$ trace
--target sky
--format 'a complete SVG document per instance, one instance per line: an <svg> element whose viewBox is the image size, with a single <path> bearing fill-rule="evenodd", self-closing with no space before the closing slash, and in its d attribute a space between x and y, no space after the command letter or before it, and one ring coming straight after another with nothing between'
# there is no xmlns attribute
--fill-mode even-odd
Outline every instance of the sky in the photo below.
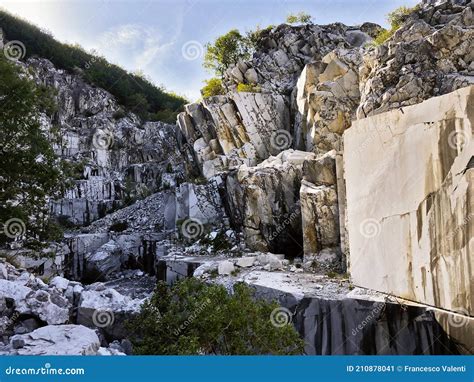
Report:
<svg viewBox="0 0 474 382"><path fill-rule="evenodd" d="M242 32L261 27L283 23L289 13L305 12L310 14L315 24L326 24L338 21L350 25L356 25L368 21L386 26L385 14L400 6L414 6L418 0L141 0L0 0L0 7L48 31L61 42L77 43L88 51L94 51L131 72L141 71L154 83L184 96L191 101L197 100L204 80L213 76L202 65L205 44L235 27Z"/></svg>

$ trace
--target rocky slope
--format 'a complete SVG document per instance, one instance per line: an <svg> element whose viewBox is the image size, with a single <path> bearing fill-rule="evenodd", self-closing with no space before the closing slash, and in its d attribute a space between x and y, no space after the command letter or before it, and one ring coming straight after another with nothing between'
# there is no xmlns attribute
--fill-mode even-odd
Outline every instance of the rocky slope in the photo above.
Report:
<svg viewBox="0 0 474 382"><path fill-rule="evenodd" d="M377 47L369 44L381 27L368 23L352 28L341 24L296 26L282 25L264 32L255 56L230 68L223 78L229 92L187 106L175 125L139 121L132 113L124 113L111 94L88 85L76 74L65 73L41 57L22 63L37 81L57 89L58 113L42 119L45 130L56 125L61 139L55 144L56 153L80 168L72 186L63 199L51 202L51 212L69 227L64 241L35 256L20 248L1 251L18 269L0 262L0 325L6 353L70 353L70 341L77 342L77 354L131 353L122 322L135 312L152 290L156 278L170 282L192 276L231 287L236 280L252 285L261 297L278 300L291 314L310 354L412 354L472 352L472 344L462 338L474 322L468 309L473 294L464 286L454 290L465 297L458 310L430 301L419 293L409 297L380 283L369 284L370 266L380 253L363 252L371 260L353 281L379 292L354 287L342 272L356 270L353 265L362 252L354 249L360 227L356 227L351 243L350 227L354 233L354 210L365 197L355 198L348 180L366 178L369 186L374 175L380 183L369 195L383 206L400 204L407 198L398 194L381 200L379 191L390 176L389 166L383 166L379 173L364 174L362 158L346 155L346 147L354 147L363 156L394 137L413 120L385 116L410 106L416 116L419 102L474 84L474 2L466 0L433 1L424 0L389 40ZM466 107L456 113L458 130L446 131L436 146L430 137L427 153L447 167L474 155L471 144L473 98L466 97ZM469 243L462 251L471 270L474 237L472 224L444 225ZM469 208L457 208L452 221L468 218L473 204L467 180L458 191ZM403 142L389 145L395 162L414 167L414 154L403 150ZM452 187L450 172L426 167L440 185ZM449 208L432 197L440 218L432 218L440 225ZM368 138L345 142L366 122ZM436 285L451 276L438 266L432 282ZM237 92L238 82L258 86L259 92ZM429 257L434 265L454 254L440 251ZM433 185L415 177L409 180L427 191ZM379 116L378 131L371 132L370 116ZM391 265L402 276L418 268L411 261L409 271ZM378 214L370 204L363 206L369 218ZM459 170L472 179L472 163ZM422 221L425 209L418 209L412 219ZM400 228L391 226L386 230L395 238ZM447 234L438 229L436 242L442 242ZM443 115L439 122L426 119L429 126L451 119ZM369 231L361 240L368 240L376 236ZM405 257L404 248L392 256ZM425 284L412 280L415 289ZM419 133L429 128L416 125ZM444 143L454 140L455 149ZM39 276L51 277L47 284Z"/></svg>

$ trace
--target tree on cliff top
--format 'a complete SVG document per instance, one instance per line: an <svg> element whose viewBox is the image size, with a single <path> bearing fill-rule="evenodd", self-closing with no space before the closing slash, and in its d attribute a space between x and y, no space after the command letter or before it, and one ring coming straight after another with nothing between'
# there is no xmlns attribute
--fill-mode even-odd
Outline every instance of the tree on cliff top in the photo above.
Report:
<svg viewBox="0 0 474 382"><path fill-rule="evenodd" d="M216 39L213 44L206 44L206 52L204 58L204 67L215 71L218 76L222 77L225 71L231 66L236 64L239 59L247 59L250 55L250 49L247 38L241 35L239 31L234 29Z"/></svg>
<svg viewBox="0 0 474 382"><path fill-rule="evenodd" d="M387 16L387 20L390 25L390 29L384 29L375 37L374 42L375 45L379 45L383 43L391 37L402 25L406 21L408 17L419 9L419 6L417 6L410 8L403 6L397 8L391 12Z"/></svg>
<svg viewBox="0 0 474 382"><path fill-rule="evenodd" d="M51 228L47 215L46 201L48 196L58 191L61 172L58 168L53 150L47 138L41 130L39 120L40 110L52 112L54 107L51 95L46 88L40 87L20 73L19 68L0 56L0 195L0 244L24 237L39 239L51 238L48 234Z"/></svg>
<svg viewBox="0 0 474 382"><path fill-rule="evenodd" d="M303 342L289 320L280 321L278 315L285 311L277 304L255 299L251 288L244 284L235 284L234 294L229 295L223 286L203 283L193 277L176 283L173 287L168 287L164 282L159 283L151 299L143 306L140 314L130 324L135 353L142 354L158 354L179 355L202 354L235 355L266 354L282 355L287 354L301 354L303 350Z"/></svg>
<svg viewBox="0 0 474 382"><path fill-rule="evenodd" d="M311 23L311 19L312 19L311 15L308 14L304 12L300 12L297 14L289 14L286 19L286 22L290 24L300 23L304 24L308 24Z"/></svg>

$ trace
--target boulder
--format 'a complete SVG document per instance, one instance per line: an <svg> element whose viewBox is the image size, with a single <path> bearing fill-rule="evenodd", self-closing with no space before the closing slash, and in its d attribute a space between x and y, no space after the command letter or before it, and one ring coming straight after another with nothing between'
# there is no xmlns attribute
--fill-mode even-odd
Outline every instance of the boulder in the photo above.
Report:
<svg viewBox="0 0 474 382"><path fill-rule="evenodd" d="M11 338L10 343L13 354L22 355L96 355L100 347L100 342L96 333L92 330L81 325L49 325L44 327L37 329L30 333L22 335L16 335Z"/></svg>
<svg viewBox="0 0 474 382"><path fill-rule="evenodd" d="M141 306L145 300L143 299L135 299L121 294L115 290L110 288L106 288L103 284L97 283L90 286L82 292L78 305L77 314L77 323L88 327L100 329L108 339L121 339L126 337L127 333L125 326L126 321L139 312Z"/></svg>
<svg viewBox="0 0 474 382"><path fill-rule="evenodd" d="M114 240L110 240L95 251L92 252L85 255L85 273L83 278L90 282L101 281L106 280L111 274L121 270L123 260L122 257L122 251L121 249Z"/></svg>
<svg viewBox="0 0 474 382"><path fill-rule="evenodd" d="M61 292L55 289L51 289L47 291L43 290L37 290L27 295L25 300L25 304L27 308L27 312L29 312L50 325L56 325L65 323L69 321L71 305Z"/></svg>
<svg viewBox="0 0 474 382"><path fill-rule="evenodd" d="M249 257L242 257L237 259L236 265L239 267L245 268L252 267L254 264L256 260L256 258L255 256L251 256Z"/></svg>
<svg viewBox="0 0 474 382"><path fill-rule="evenodd" d="M231 273L235 271L235 267L233 262L229 261L225 260L227 261L223 261L219 262L218 267L218 271L219 275L228 275L233 274Z"/></svg>
<svg viewBox="0 0 474 382"><path fill-rule="evenodd" d="M49 282L50 287L54 287L62 291L64 291L67 289L70 282L70 281L60 276L56 276Z"/></svg>

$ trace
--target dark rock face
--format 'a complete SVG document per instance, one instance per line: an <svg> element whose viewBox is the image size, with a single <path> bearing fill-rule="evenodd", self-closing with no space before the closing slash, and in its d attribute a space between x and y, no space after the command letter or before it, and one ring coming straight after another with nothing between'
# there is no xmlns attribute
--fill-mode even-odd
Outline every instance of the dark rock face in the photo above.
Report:
<svg viewBox="0 0 474 382"><path fill-rule="evenodd" d="M178 182L183 181L187 172L192 172L193 163L185 159L190 155L188 146L183 146L181 133L175 126L159 122L142 122L135 114L123 110L112 95L102 89L91 86L83 81L79 75L67 73L54 67L47 59L31 58L25 63L36 82L54 88L56 92L57 111L51 116L44 115L41 120L44 130L56 132L51 137L56 154L71 165L73 186L66 191L63 199L51 202L51 213L71 225L87 225L120 207L164 188L172 187Z"/></svg>
<svg viewBox="0 0 474 382"><path fill-rule="evenodd" d="M435 319L433 313L421 307L405 307L399 304L376 302L354 299L347 299L339 301L305 298L297 306L294 318L295 326L305 340L307 354L330 355L356 354L361 355L422 355L459 354L456 345L448 337Z"/></svg>

